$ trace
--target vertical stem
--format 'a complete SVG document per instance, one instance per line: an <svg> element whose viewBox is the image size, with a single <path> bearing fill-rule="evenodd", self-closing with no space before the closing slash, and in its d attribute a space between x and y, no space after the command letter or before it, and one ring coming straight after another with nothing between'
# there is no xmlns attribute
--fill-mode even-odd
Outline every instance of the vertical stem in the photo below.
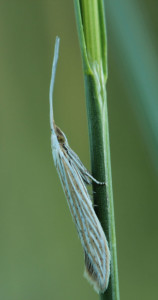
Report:
<svg viewBox="0 0 158 300"><path fill-rule="evenodd" d="M89 59L89 60L96 61L100 61L101 59L100 40L100 36L98 31L99 29L99 22L97 10L98 10L97 3L95 0L91 0L91 6L89 6L89 9L86 9L87 5L87 0L83 0L82 2L81 0L82 19L84 20L84 24L85 32L84 32L87 49L89 49L88 53ZM97 40L96 39L96 43L93 43L94 36ZM93 28L94 32L92 32L91 28Z"/></svg>
<svg viewBox="0 0 158 300"><path fill-rule="evenodd" d="M90 146L92 173L94 177L101 181L106 181L106 187L101 187L95 184L93 185L95 210L107 237L109 243L111 255L111 273L109 285L107 291L103 294L99 295L101 299L112 300L119 300L119 288L118 277L115 230L114 211L112 185L109 135L106 91L107 69L107 55L106 34L105 25L104 6L102 0L93 0L89 1L85 0L74 0L75 10L80 44L83 62L85 82L86 98Z"/></svg>

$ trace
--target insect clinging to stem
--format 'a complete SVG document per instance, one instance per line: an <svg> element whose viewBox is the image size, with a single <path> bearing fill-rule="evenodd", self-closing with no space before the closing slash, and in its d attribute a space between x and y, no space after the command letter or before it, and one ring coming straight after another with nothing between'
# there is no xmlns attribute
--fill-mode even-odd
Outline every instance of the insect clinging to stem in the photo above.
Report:
<svg viewBox="0 0 158 300"><path fill-rule="evenodd" d="M66 137L59 127L56 126L53 115L53 92L59 49L59 38L57 36L55 46L49 95L50 107L50 116L51 138L51 143L53 159L62 184L73 220L76 226L81 243L84 250L85 260L85 275L93 285L96 291L102 293L107 289L110 273L110 253L107 240L101 225L95 212L86 185L91 184L93 180L97 184L102 185L104 184L95 179L84 166L75 152L70 147Z"/></svg>

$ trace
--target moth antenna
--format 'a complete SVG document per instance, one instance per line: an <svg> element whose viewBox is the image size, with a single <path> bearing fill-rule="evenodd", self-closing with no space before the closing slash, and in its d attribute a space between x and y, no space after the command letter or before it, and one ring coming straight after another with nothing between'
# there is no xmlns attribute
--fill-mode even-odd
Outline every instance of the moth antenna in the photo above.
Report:
<svg viewBox="0 0 158 300"><path fill-rule="evenodd" d="M50 126L52 131L54 132L54 125L53 120L54 122L53 109L53 94L55 78L57 65L59 53L59 49L60 39L59 37L56 37L54 53L54 55L52 67L52 71L50 85L49 94L50 110Z"/></svg>

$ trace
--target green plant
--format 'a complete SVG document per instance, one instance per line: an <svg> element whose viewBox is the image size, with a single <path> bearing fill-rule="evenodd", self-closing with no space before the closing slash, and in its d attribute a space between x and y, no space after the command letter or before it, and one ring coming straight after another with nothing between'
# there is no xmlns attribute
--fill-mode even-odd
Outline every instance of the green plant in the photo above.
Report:
<svg viewBox="0 0 158 300"><path fill-rule="evenodd" d="M86 98L90 146L92 173L94 177L101 181L105 181L107 185L103 188L93 184L95 210L103 228L108 239L111 253L111 274L109 286L106 292L100 295L101 299L112 299L119 300L118 268L117 267L116 242L115 232L114 211L112 186L111 165L110 156L109 133L108 120L107 101L106 92L107 70L107 48L105 22L104 5L102 0L93 0L89 1L83 0L74 0L76 17L83 64L85 82Z"/></svg>

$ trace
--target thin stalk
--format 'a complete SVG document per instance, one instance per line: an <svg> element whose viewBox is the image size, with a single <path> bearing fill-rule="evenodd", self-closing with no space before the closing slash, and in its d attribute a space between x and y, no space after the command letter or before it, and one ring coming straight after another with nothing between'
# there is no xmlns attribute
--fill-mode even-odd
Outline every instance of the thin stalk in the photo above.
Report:
<svg viewBox="0 0 158 300"><path fill-rule="evenodd" d="M107 68L107 49L105 23L104 6L102 0L93 0L89 1L85 0L74 0L75 10L80 44L83 63L86 95L86 100L90 146L92 173L94 177L101 181L106 181L106 187L101 187L95 184L93 185L95 210L107 237L109 243L111 255L111 274L108 288L104 294L100 294L100 299L113 300L119 300L119 288L117 262L115 229L114 212L111 169L110 152L107 103L106 92Z"/></svg>

